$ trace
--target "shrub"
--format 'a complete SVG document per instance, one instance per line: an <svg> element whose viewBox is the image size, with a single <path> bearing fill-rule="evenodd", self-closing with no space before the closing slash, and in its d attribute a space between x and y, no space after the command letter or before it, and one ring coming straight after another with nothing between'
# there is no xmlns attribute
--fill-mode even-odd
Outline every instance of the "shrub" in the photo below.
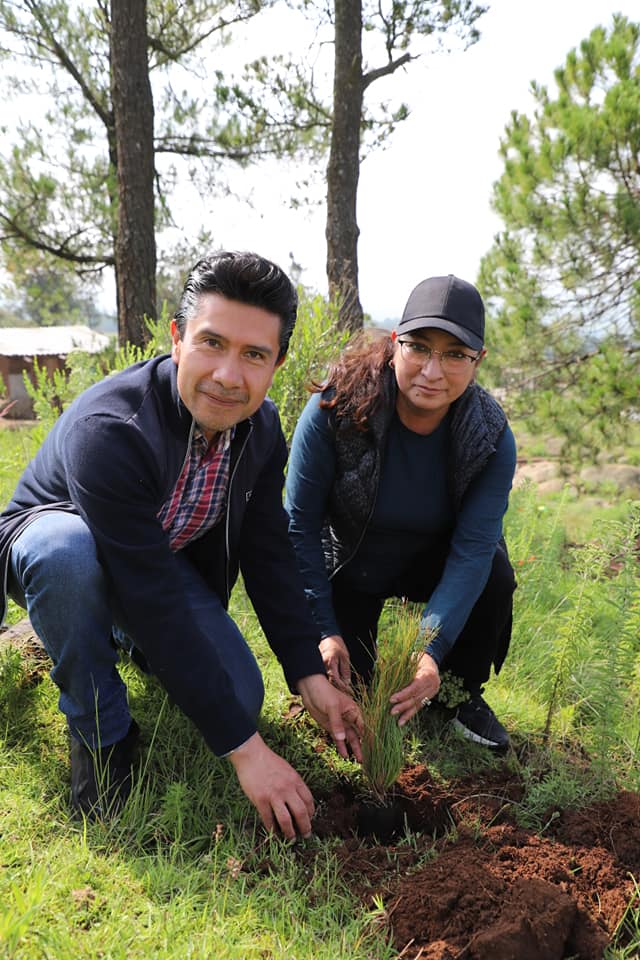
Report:
<svg viewBox="0 0 640 960"><path fill-rule="evenodd" d="M297 323L293 333L284 367L276 376L268 394L278 407L285 437L289 443L296 424L309 396L308 387L312 380L320 381L325 374L329 363L347 343L348 335L336 325L337 310L320 295L313 296L301 289Z"/></svg>
<svg viewBox="0 0 640 960"><path fill-rule="evenodd" d="M35 361L34 366L35 383L24 374L25 387L33 403L35 414L39 424L34 436L36 447L40 445L58 417L81 393L94 383L98 382L112 373L122 370L134 363L169 352L171 343L169 328L169 318L165 306L161 315L157 321L148 318L144 319L150 335L148 343L143 348L126 343L117 350L112 344L95 355L76 350L67 357L66 371L54 371L52 376Z"/></svg>

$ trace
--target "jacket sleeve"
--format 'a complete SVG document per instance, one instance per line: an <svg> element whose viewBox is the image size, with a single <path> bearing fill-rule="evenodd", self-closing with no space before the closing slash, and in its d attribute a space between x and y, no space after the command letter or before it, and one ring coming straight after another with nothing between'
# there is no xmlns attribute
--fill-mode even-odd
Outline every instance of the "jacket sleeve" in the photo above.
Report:
<svg viewBox="0 0 640 960"><path fill-rule="evenodd" d="M287 518L282 501L287 447L278 422L274 437L272 452L268 455L253 487L243 520L240 542L240 565L246 589L269 644L280 662L290 688L294 691L297 679L313 674L326 673L318 647L320 636L307 602L293 547L288 535Z"/></svg>
<svg viewBox="0 0 640 960"><path fill-rule="evenodd" d="M180 709L193 720L214 752L222 756L248 739L256 730L255 724L235 697L230 676L204 633L197 627L182 591L174 555L156 514L159 495L157 484L162 465L161 454L134 422L101 415L84 416L72 424L64 439L63 456L71 500L91 531L118 600L125 611L130 628L151 669Z"/></svg>
<svg viewBox="0 0 640 960"><path fill-rule="evenodd" d="M431 628L438 628L439 632L428 648L429 652L439 664L455 643L487 582L498 543L502 535L502 526L516 465L515 441L511 429L507 426L501 436L496 449L481 472L471 484L465 496L454 530L443 574L424 611L424 623Z"/></svg>
<svg viewBox="0 0 640 960"><path fill-rule="evenodd" d="M335 451L329 411L320 407L320 394L314 394L309 400L294 431L287 474L285 506L289 517L289 533L295 549L307 596L322 636L336 635L340 632L332 605L332 593L322 545L322 531L328 512L329 495L335 478Z"/></svg>

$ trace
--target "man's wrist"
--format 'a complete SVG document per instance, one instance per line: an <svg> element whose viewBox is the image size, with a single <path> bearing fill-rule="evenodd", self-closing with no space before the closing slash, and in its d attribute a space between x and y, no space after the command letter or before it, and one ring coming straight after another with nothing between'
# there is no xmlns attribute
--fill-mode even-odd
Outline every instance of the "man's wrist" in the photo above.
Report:
<svg viewBox="0 0 640 960"><path fill-rule="evenodd" d="M308 694L313 687L319 685L317 684L329 683L325 672L308 675L298 679L296 683L299 692L303 697L307 692Z"/></svg>
<svg viewBox="0 0 640 960"><path fill-rule="evenodd" d="M234 758L242 757L242 755L249 753L254 746L258 747L258 742L263 740L257 732L237 746L233 748L223 755L223 759L228 759L234 764Z"/></svg>

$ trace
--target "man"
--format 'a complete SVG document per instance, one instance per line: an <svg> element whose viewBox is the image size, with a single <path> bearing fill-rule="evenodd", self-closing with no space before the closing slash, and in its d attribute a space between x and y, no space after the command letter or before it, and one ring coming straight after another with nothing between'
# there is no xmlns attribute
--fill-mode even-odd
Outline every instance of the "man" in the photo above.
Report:
<svg viewBox="0 0 640 960"><path fill-rule="evenodd" d="M218 756L228 756L241 785L269 830L278 825L285 837L310 834L314 799L298 773L264 743L256 728L264 692L259 666L226 609L239 569L264 631L292 689L300 694L307 710L333 736L340 754L360 756L361 716L352 699L328 683L288 536L281 496L287 451L275 406L265 398L276 370L284 360L297 312L296 290L278 266L254 254L224 252L199 261L188 278L172 326L172 355L139 363L91 387L65 411L26 470L0 522L0 561L8 573L9 594L24 608L54 663L51 675L60 690L59 706L67 718L71 739L72 806L88 816L102 816L128 796L138 728L129 712L125 687L118 672L119 644L153 673Z"/></svg>

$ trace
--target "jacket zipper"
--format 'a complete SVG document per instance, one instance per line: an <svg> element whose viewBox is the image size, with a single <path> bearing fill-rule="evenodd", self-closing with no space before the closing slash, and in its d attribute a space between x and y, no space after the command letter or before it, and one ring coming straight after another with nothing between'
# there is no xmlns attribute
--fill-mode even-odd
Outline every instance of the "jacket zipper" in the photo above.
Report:
<svg viewBox="0 0 640 960"><path fill-rule="evenodd" d="M250 422L248 430L237 458L232 471L228 486L225 525L225 593L226 597L225 606L227 608L230 601L229 576L230 556L230 511L232 487L238 466L247 446L248 442L253 430L253 424Z"/></svg>
<svg viewBox="0 0 640 960"><path fill-rule="evenodd" d="M177 477L176 482L181 476L191 452L191 447L193 439L196 423L195 419L192 419L187 444L185 455L179 471Z"/></svg>
<svg viewBox="0 0 640 960"><path fill-rule="evenodd" d="M379 485L378 483L368 515L365 520L359 537L350 555L341 562L330 575L328 579L332 580L341 569L353 559L363 540L370 522L374 513Z"/></svg>

